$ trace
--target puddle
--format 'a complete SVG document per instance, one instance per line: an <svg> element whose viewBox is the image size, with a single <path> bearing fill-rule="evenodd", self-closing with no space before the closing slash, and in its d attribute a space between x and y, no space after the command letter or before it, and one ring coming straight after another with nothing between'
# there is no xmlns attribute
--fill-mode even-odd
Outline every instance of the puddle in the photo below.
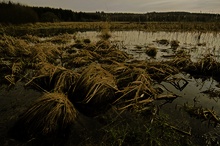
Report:
<svg viewBox="0 0 220 146"><path fill-rule="evenodd" d="M211 108L214 107L215 111L219 113L218 115L220 116L220 101L219 103L220 98L218 97L211 97L211 95L209 94L205 94L205 92L214 90L215 91L220 93L220 88L217 87L218 84L219 83L212 78L209 78L205 80L201 79L202 78L194 79L196 78L189 76L191 75L185 75L181 74L176 76L182 77L188 81L188 83L182 91L181 89L181 91L171 84L167 82L162 82L163 85L169 90L175 93L176 94L182 96L174 101L174 104L183 104L187 102L187 103L192 105L195 104L203 106L205 108L213 109Z"/></svg>
<svg viewBox="0 0 220 146"><path fill-rule="evenodd" d="M174 125L182 128L187 129L191 132L191 134L195 136L193 141L197 143L211 145L210 142L213 141L219 141L220 131L220 125L214 125L211 121L202 119L195 116L191 116L185 109L185 106L213 110L217 117L220 117L220 106L219 97L214 95L212 96L209 94L204 94L208 91L214 91L218 93L220 92L220 88L217 87L219 83L212 78L210 78L203 80L200 78L197 79L187 74L179 74L175 77L181 77L185 79L188 83L184 88L180 90L170 83L166 82L161 83L166 89L180 96L181 97L177 98L170 103L163 104L164 102L157 103L162 106L160 108L160 113L169 115L171 125ZM179 84L180 86L184 86L184 81L180 81Z"/></svg>

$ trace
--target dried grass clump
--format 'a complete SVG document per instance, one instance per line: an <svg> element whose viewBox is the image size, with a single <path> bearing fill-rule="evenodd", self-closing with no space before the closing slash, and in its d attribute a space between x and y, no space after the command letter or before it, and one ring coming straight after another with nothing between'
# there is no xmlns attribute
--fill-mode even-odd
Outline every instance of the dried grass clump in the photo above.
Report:
<svg viewBox="0 0 220 146"><path fill-rule="evenodd" d="M63 93L67 93L71 85L75 85L79 77L79 74L71 70L61 67L52 65L52 64L42 62L38 64L37 64L35 69L37 70L33 72L33 74L32 79L27 82L26 85L26 86L31 85L37 88L37 89L50 91L52 90L56 92Z"/></svg>
<svg viewBox="0 0 220 146"><path fill-rule="evenodd" d="M72 104L67 98L64 94L56 93L46 93L38 100L28 109L22 114L20 116L15 124L12 128L10 132L11 137L17 139L17 140L26 141L38 139L49 140L49 142L51 142L56 145L58 143L56 143L58 139L60 140L67 136L70 131L70 127L76 122L77 112Z"/></svg>
<svg viewBox="0 0 220 146"><path fill-rule="evenodd" d="M101 39L106 40L107 40L111 38L111 35L108 30L104 30L104 32L103 30L100 36Z"/></svg>
<svg viewBox="0 0 220 146"><path fill-rule="evenodd" d="M32 56L32 61L36 63L43 62L47 62L52 63L56 62L56 59L60 57L62 50L61 51L58 47L51 43L41 43L37 44L31 48Z"/></svg>
<svg viewBox="0 0 220 146"><path fill-rule="evenodd" d="M127 66L123 63L113 62L115 63L109 64L102 64L102 67L106 70L107 70L112 74L115 76L119 75L120 74L125 71L128 67L129 66Z"/></svg>
<svg viewBox="0 0 220 146"><path fill-rule="evenodd" d="M77 68L81 67L86 66L91 63L92 63L92 59L91 61L88 57L77 57L72 60L68 61L68 63L64 66L67 68L73 68L73 67Z"/></svg>
<svg viewBox="0 0 220 146"><path fill-rule="evenodd" d="M47 40L48 41L49 41L55 44L65 44L71 41L72 37L72 35L66 33L64 34L57 35Z"/></svg>
<svg viewBox="0 0 220 146"><path fill-rule="evenodd" d="M146 50L146 54L151 57L155 57L157 54L157 48L155 47L147 47Z"/></svg>
<svg viewBox="0 0 220 146"><path fill-rule="evenodd" d="M149 63L146 69L147 73L149 74L151 78L159 82L163 81L164 80L170 76L171 75L173 75L179 73L179 71L176 67L172 66L171 66L165 62L153 62Z"/></svg>
<svg viewBox="0 0 220 146"><path fill-rule="evenodd" d="M94 63L90 65L82 72L82 73L78 80L78 81L74 87L73 85L70 91L69 89L69 93L68 95L70 99L80 111L84 114L88 116L93 116L105 111L107 108L108 110L108 105L115 100L115 92L117 91L117 87L113 75L111 74L107 71L102 68L99 64Z"/></svg>
<svg viewBox="0 0 220 146"><path fill-rule="evenodd" d="M102 51L100 49L106 49L104 50L105 52L107 48L108 50L111 46L111 45L110 41L106 40L101 40L96 43L96 47L99 48L97 51L101 52L99 51Z"/></svg>
<svg viewBox="0 0 220 146"><path fill-rule="evenodd" d="M179 56L177 56L170 61L167 61L167 65L168 64L171 66L173 66L181 70L186 71L191 71L189 70L194 71L196 70L196 66L194 64L191 60L191 57L189 56L180 55L182 56L177 55Z"/></svg>
<svg viewBox="0 0 220 146"><path fill-rule="evenodd" d="M24 62L21 61L21 60L17 60L12 64L11 69L11 73L8 73L8 74L4 76L7 81L12 85L15 85L16 82L21 80L24 76L25 69ZM6 65L8 69L9 69L9 66ZM1 70L4 70L4 66L3 69ZM5 73L7 73L6 71Z"/></svg>
<svg viewBox="0 0 220 146"><path fill-rule="evenodd" d="M30 85L29 84L41 89L49 91L54 89L55 83L55 79L61 72L65 70L65 68L60 67L52 65L52 64L44 62L39 62L41 63L36 64L35 69L34 73L33 71L33 76L31 80L26 83L26 86Z"/></svg>
<svg viewBox="0 0 220 146"><path fill-rule="evenodd" d="M78 50L77 53L71 55L70 57L72 58L81 57L88 58L90 60L96 60L100 58L101 56L95 52L88 50Z"/></svg>
<svg viewBox="0 0 220 146"><path fill-rule="evenodd" d="M77 53L73 54L72 54L68 56L64 59L62 60L66 60L66 64L65 67L67 68L80 67L85 66L93 62L94 61L101 59L101 56L95 52L93 52L89 50L78 50Z"/></svg>
<svg viewBox="0 0 220 146"><path fill-rule="evenodd" d="M215 75L219 76L220 68L220 64L212 54L208 54L206 55L198 61L195 65L196 65L198 70L202 73L209 75Z"/></svg>
<svg viewBox="0 0 220 146"><path fill-rule="evenodd" d="M175 40L173 40L170 42L171 48L171 49L175 49L174 50L178 48L179 46L179 41Z"/></svg>
<svg viewBox="0 0 220 146"><path fill-rule="evenodd" d="M90 44L91 42L91 40L89 39L85 39L82 41L86 44Z"/></svg>
<svg viewBox="0 0 220 146"><path fill-rule="evenodd" d="M147 74L144 67L140 64L132 63L127 64L123 63L114 62L113 64L105 65L102 66L112 74L115 76L118 88L121 89L125 88L126 87L132 82L136 80L141 74L145 74L147 77ZM147 79L151 80L150 78Z"/></svg>
<svg viewBox="0 0 220 146"><path fill-rule="evenodd" d="M62 93L67 93L70 87L75 85L79 77L79 74L71 70L65 70L63 71L62 71L58 74L54 80L55 84L54 91Z"/></svg>
<svg viewBox="0 0 220 146"><path fill-rule="evenodd" d="M107 40L111 38L110 30L109 32L110 27L109 23L106 22L104 23L103 24L100 36L99 37L103 40Z"/></svg>
<svg viewBox="0 0 220 146"><path fill-rule="evenodd" d="M25 40L29 43L34 43L35 44L40 42L40 38L39 37L27 34L26 35L21 37L21 38Z"/></svg>
<svg viewBox="0 0 220 146"><path fill-rule="evenodd" d="M128 53L115 49L110 51L105 55L104 56L104 57L110 59L108 60L113 60L119 62L124 62L126 60L131 58Z"/></svg>
<svg viewBox="0 0 220 146"><path fill-rule="evenodd" d="M119 89L121 89L127 86L132 82L136 80L137 80L138 76L142 75L140 74L144 74L147 72L143 69L139 68L137 68L130 66L131 67L127 67L125 70L125 68L123 69L124 71L117 74L116 76L117 82L117 86L118 84Z"/></svg>
<svg viewBox="0 0 220 146"><path fill-rule="evenodd" d="M18 57L23 56L28 56L32 53L31 52L28 46L28 45L24 40L20 39L5 35L1 35L0 38L1 38L0 41L0 52L2 57L9 56L11 57L20 56Z"/></svg>
<svg viewBox="0 0 220 146"><path fill-rule="evenodd" d="M156 40L157 43L163 45L167 45L165 46L169 45L169 41L165 39L160 39L162 40Z"/></svg>
<svg viewBox="0 0 220 146"><path fill-rule="evenodd" d="M156 89L153 88L152 83L149 76L146 74L140 74L135 81L132 82L126 87L122 90L120 91L122 95L115 101L115 105L116 103L118 105L120 110L128 109L132 108L133 109L141 108L137 110L143 109L144 105L148 104L154 101L154 99L157 94L157 93Z"/></svg>
<svg viewBox="0 0 220 146"><path fill-rule="evenodd" d="M200 58L197 62L193 62L191 61L191 57L189 55L185 55L177 56L173 59L171 61L167 61L167 65L168 63L169 65L177 68L181 70L192 74L193 75L209 75L218 77L219 76L220 68L220 64L217 60L214 55L210 54L206 54L204 57Z"/></svg>

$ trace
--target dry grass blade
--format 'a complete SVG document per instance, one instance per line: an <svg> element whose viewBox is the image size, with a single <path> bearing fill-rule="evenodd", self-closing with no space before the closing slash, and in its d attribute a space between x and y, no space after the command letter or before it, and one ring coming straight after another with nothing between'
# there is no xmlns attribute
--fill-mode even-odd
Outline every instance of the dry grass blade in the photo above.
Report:
<svg viewBox="0 0 220 146"><path fill-rule="evenodd" d="M36 85L37 85L44 89L49 90L53 89L54 87L54 83L55 85L54 81L55 77L61 72L67 69L61 67L55 66L49 63L41 62L37 64L36 65L36 70L33 75L32 79L28 81L25 85L26 86L28 86L30 84L35 86Z"/></svg>
<svg viewBox="0 0 220 146"><path fill-rule="evenodd" d="M61 50L58 48L59 47L50 43L40 43L38 44L37 44L31 48L32 56L33 63L34 62L38 63L41 62L48 62L53 63L55 62L57 58L59 58L61 54Z"/></svg>
<svg viewBox="0 0 220 146"><path fill-rule="evenodd" d="M179 70L175 67L163 62L151 62L153 63L149 63L146 69L146 70L149 74L151 78L158 81L162 81L163 80L171 75L173 75L179 73Z"/></svg>
<svg viewBox="0 0 220 146"><path fill-rule="evenodd" d="M25 141L29 140L33 138L38 138L42 137L47 138L55 138L55 140L60 138L67 135L68 134L70 126L76 121L77 113L77 112L72 104L67 98L64 94L56 93L45 93L35 104L24 112L19 118L10 132L11 136L19 140L23 140Z"/></svg>
<svg viewBox="0 0 220 146"><path fill-rule="evenodd" d="M11 56L18 56L22 55L23 56L27 56L31 54L31 52L29 48L27 43L24 40L20 39L5 35L1 35L3 36L0 36L0 52L2 57L2 55Z"/></svg>
<svg viewBox="0 0 220 146"><path fill-rule="evenodd" d="M120 92L122 92L122 96L117 99L114 103L118 105L119 105L120 108L119 109L124 109L129 107L130 108L140 108L144 105L148 104L154 101L154 97L156 96L157 92L153 87L152 89L151 81L149 77L146 75L142 74L137 77L136 81L132 82L131 83L128 87L124 88L125 89ZM121 103L123 107L121 108L120 105Z"/></svg>
<svg viewBox="0 0 220 146"><path fill-rule="evenodd" d="M57 92L66 93L69 89L70 87L75 85L79 77L79 74L75 72L74 72L71 70L64 70L66 71L62 71L59 76L58 74L55 80L55 86L54 90Z"/></svg>
<svg viewBox="0 0 220 146"><path fill-rule="evenodd" d="M104 108L114 100L115 100L115 93L117 90L117 88L113 75L108 72L102 68L99 64L94 63L87 67L83 72L78 80L78 81L74 87L72 85L72 90L69 91L69 97L73 103L77 105L81 108L84 106L86 108L92 108L87 111L86 109L81 109L81 111L85 113L83 114L89 114L86 112L96 112L96 108L100 112L101 109ZM92 114L94 113L89 113Z"/></svg>
<svg viewBox="0 0 220 146"><path fill-rule="evenodd" d="M104 56L111 59L109 60L113 60L119 62L124 62L126 60L131 58L127 53L116 49L114 50L112 50L107 54Z"/></svg>
<svg viewBox="0 0 220 146"><path fill-rule="evenodd" d="M215 73L213 74L219 73L220 69L220 63L218 62L217 61L212 54L207 54L207 55L200 59L197 64L196 63L198 69L201 69L199 70L205 73L211 74Z"/></svg>

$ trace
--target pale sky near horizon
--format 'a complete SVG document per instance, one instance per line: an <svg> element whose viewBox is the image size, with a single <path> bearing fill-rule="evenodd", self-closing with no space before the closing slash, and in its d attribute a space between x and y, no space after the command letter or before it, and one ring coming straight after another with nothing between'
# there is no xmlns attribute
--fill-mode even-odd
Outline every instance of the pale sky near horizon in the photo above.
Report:
<svg viewBox="0 0 220 146"><path fill-rule="evenodd" d="M192 12L213 13L219 13L220 15L220 0L10 0L10 1L30 6L37 6L48 7L57 8L68 9L73 11L92 12L100 11L109 12L120 12L137 13L158 12L179 11ZM1 1L9 1L7 0L0 0Z"/></svg>

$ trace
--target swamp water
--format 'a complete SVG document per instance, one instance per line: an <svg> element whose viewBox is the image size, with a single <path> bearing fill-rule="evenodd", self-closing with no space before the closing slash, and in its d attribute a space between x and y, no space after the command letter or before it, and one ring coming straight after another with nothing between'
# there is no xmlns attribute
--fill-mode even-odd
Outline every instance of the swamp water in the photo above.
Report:
<svg viewBox="0 0 220 146"><path fill-rule="evenodd" d="M195 138L196 143L211 145L219 145L220 137L220 126L215 127L209 123L210 121L205 120L200 117L198 119L192 116L184 110L184 107L199 108L207 109L215 111L215 114L220 118L220 88L219 83L210 77L204 79L204 77L200 78L195 78L188 74L184 73L181 73L175 76L178 78L182 78L187 81L187 84L182 80L175 85L168 82L163 82L161 83L167 91L174 93L180 97L177 98L169 103L161 102L157 103L161 114L169 115L169 118L172 119L170 122L177 127L180 127L180 129L184 129L192 135L196 135L197 139ZM134 60L155 60L164 61L169 59L170 57L175 56L175 52L178 50L183 50L188 53L191 57L192 61L196 61L203 56L207 54L211 54L214 55L216 60L220 62L220 33L204 32L155 32L133 31L112 31L111 33L112 37L110 38L111 42L121 46L122 50L132 55ZM94 41L99 40L99 33L91 31L92 32L81 32L77 33L76 38L88 38ZM152 46L158 49L157 55L154 59L150 58L146 53L146 46ZM158 43L160 40L166 40L169 42L174 40L179 42L179 46L175 50L171 49L171 45Z"/></svg>
<svg viewBox="0 0 220 146"><path fill-rule="evenodd" d="M159 49L156 58L157 59L166 59L162 56L170 55L174 52L170 49L170 45L168 44L163 45L157 42L158 41L162 40L166 40L169 42L174 40L175 41L179 41L179 45L178 49L182 49L188 52L195 59L204 55L208 53L212 53L217 57L219 57L220 51L220 33L215 33L207 32L203 33L199 32L155 32L135 31L112 31L110 40L115 44L124 46L123 52L124 51L133 55L134 59L139 60L144 60L148 58L149 60L149 58L145 52L146 47L149 46L153 46ZM96 41L100 39L99 37L100 33L95 31L90 31L86 32L78 32L76 36L77 38L84 39L88 38L92 41ZM96 37L93 36L98 36Z"/></svg>
<svg viewBox="0 0 220 146"><path fill-rule="evenodd" d="M200 107L214 110L216 115L220 118L220 104L219 100L220 94L220 90L219 83L212 78L196 78L185 73L181 73L176 75L177 78L182 78L186 80L187 84L182 80L175 85L165 81L161 83L163 89L174 93L180 97L177 98L171 102L163 101L158 101L156 108L160 114L168 115L169 117L171 125L188 133L192 135L196 135L197 139L195 138L196 143L207 144L207 145L218 144L220 135L220 128L218 124L217 127L210 124L206 121L202 122L203 119L197 119L191 116L185 111L184 106L186 105L190 107ZM112 31L110 40L113 44L117 45L124 51L133 56L133 60L157 60L161 61L170 59L170 57L175 56L175 52L178 50L183 50L191 55L192 60L196 61L203 55L211 53L219 60L220 48L220 33L214 33L208 32L204 33L198 32L155 32L133 31ZM14 113L18 114L23 108L31 103L35 99L31 98L29 103L28 100L25 106L21 107L17 105L19 97L14 100L9 100L1 102L2 108L0 111L2 116L7 116L1 119L1 124L8 120L12 119ZM92 31L88 31L86 32L78 32L77 34L73 34L76 38L83 39L90 39L92 42L100 40L100 32ZM17 92L18 90L20 91L18 96L27 97L26 91L23 87L18 85L19 89L14 88L10 93L10 96L7 90L1 89L0 99L4 99L5 96L13 97ZM149 57L146 53L146 47L149 46L154 47L158 49L156 57L154 58ZM169 42L173 40L180 42L178 48L172 50L170 43L164 44L159 43L160 40L165 40ZM28 95L35 94L39 95L39 93L32 90L27 90ZM0 131L5 131L9 128L0 125ZM12 114L4 115L8 109ZM46 40L48 38L42 38L42 40ZM205 138L205 142L200 140ZM3 141L4 136L1 136Z"/></svg>

